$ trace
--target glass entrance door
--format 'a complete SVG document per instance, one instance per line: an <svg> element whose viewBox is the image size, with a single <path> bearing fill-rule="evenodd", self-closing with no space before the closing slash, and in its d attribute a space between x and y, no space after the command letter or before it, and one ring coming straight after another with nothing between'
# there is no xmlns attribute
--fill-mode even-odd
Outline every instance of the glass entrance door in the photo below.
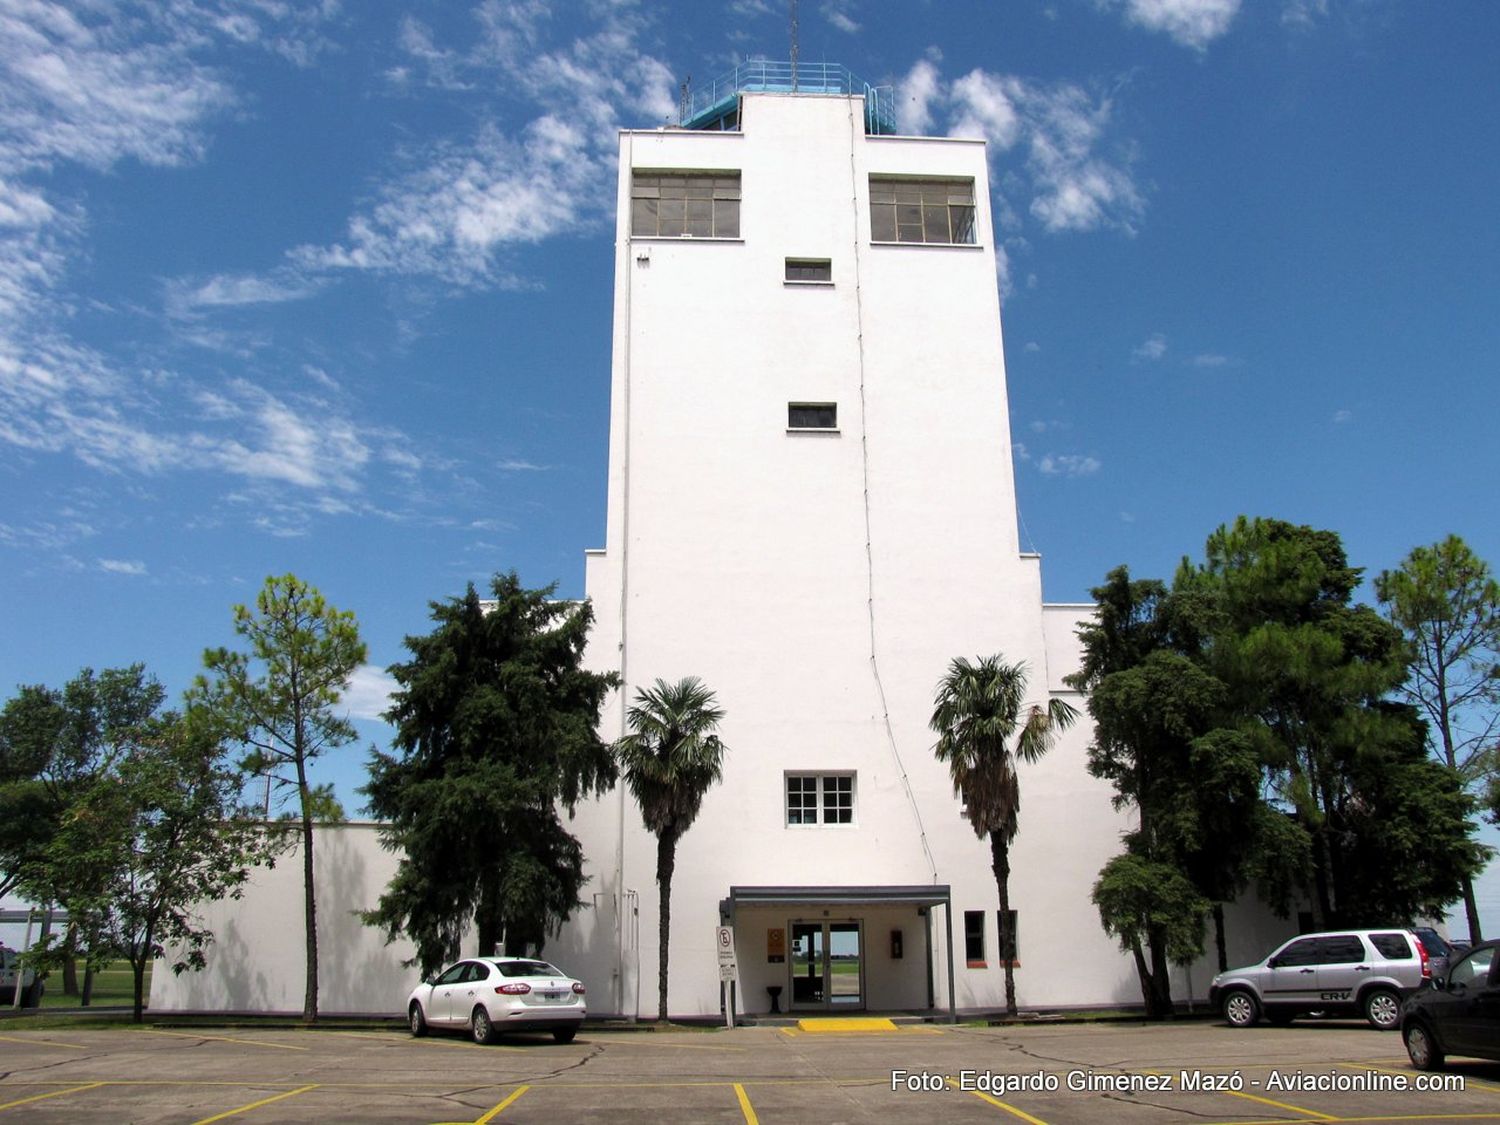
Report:
<svg viewBox="0 0 1500 1125"><path fill-rule="evenodd" d="M791 1006L795 1009L860 1009L864 1007L863 990L862 928L860 922L821 922L793 922L791 926Z"/></svg>

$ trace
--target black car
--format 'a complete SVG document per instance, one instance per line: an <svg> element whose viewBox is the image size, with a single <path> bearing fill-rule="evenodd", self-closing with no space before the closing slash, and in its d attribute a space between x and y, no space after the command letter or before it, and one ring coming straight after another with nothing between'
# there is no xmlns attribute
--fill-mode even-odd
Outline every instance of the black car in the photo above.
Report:
<svg viewBox="0 0 1500 1125"><path fill-rule="evenodd" d="M1413 993L1402 1005L1401 1033L1413 1065L1422 1070L1439 1070L1449 1054L1500 1060L1500 941L1485 941L1462 953L1455 951L1446 977L1433 979L1432 986Z"/></svg>

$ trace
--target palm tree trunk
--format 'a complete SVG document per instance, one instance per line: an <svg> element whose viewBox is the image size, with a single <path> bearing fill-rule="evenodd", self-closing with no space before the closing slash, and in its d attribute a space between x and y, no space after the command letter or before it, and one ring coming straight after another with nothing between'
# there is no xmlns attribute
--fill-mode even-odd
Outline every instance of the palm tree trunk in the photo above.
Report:
<svg viewBox="0 0 1500 1125"><path fill-rule="evenodd" d="M1219 972L1228 972L1228 963L1226 945L1226 937L1223 902L1215 902L1212 908L1215 930L1215 938Z"/></svg>
<svg viewBox="0 0 1500 1125"><path fill-rule="evenodd" d="M1008 891L1009 863L1008 858L1008 847L1000 832L990 832L992 859L992 870L996 879L999 901L999 955L1003 965L1006 1006L1007 1015L1017 1015L1013 961L1005 954L1010 946L1009 924L1010 914Z"/></svg>
<svg viewBox="0 0 1500 1125"><path fill-rule="evenodd" d="M675 849L678 835L674 829L668 828L663 830L658 837L657 872L660 899L659 922L659 999L658 1020L665 1023L668 1018L668 1003L670 916L671 883L675 867Z"/></svg>

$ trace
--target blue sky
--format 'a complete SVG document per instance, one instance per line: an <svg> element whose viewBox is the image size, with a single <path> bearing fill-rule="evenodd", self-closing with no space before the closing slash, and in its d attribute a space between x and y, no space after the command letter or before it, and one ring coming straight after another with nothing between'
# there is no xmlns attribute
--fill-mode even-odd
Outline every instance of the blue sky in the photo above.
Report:
<svg viewBox="0 0 1500 1125"><path fill-rule="evenodd" d="M670 120L681 80L707 81L747 57L788 58L787 4L756 0L697 3L283 3L278 0L175 0L145 4L0 0L0 687L61 682L80 669L143 661L176 693L189 683L205 646L231 643L231 605L251 599L266 574L294 571L358 616L371 653L350 700L363 718L379 711L383 667L403 657L402 636L427 629L427 605L503 569L581 595L584 549L603 544L615 130ZM1047 598L1080 601L1113 564L1164 577L1219 524L1245 512L1335 528L1371 575L1451 531L1499 561L1494 426L1500 330L1500 14L1490 2L1401 3L1385 0L1062 0L1045 3L815 1L799 5L801 59L844 63L868 82L893 85L906 129L988 137L1001 239L1004 318L1023 545L1042 551ZM353 746L319 768L354 811L365 752Z"/></svg>

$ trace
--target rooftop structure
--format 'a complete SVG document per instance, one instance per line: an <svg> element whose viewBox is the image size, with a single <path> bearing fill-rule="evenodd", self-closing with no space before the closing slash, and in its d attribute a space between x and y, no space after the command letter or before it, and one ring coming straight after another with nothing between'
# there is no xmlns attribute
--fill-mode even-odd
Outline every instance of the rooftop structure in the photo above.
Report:
<svg viewBox="0 0 1500 1125"><path fill-rule="evenodd" d="M872 135L892 135L896 133L893 87L867 84L841 64L750 60L696 90L685 84L680 107L680 125L685 128L699 130L739 130L740 95L747 92L813 95L863 95L865 102L865 133Z"/></svg>

